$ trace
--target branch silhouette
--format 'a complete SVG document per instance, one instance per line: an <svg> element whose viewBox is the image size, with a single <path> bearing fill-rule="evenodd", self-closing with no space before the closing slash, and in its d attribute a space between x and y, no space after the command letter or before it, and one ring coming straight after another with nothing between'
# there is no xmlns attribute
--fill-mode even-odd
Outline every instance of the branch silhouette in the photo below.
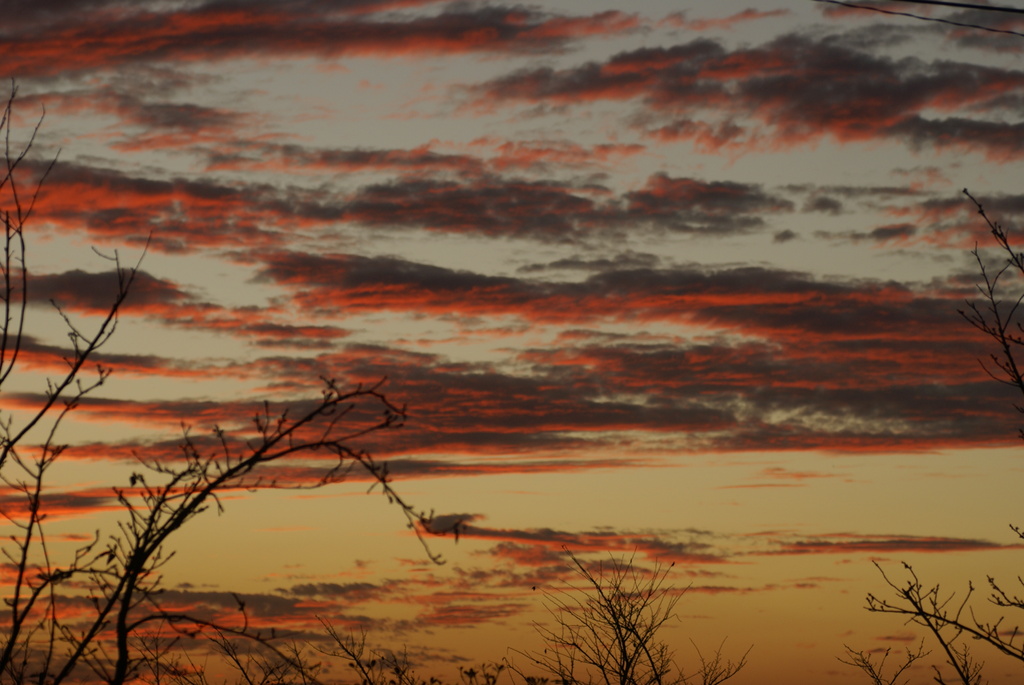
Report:
<svg viewBox="0 0 1024 685"><path fill-rule="evenodd" d="M161 574L173 555L174 536L205 510L223 511L223 493L285 486L267 475L272 464L317 452L335 458L312 488L342 481L354 468L362 470L390 503L397 505L433 563L444 563L428 544L427 535L447 533L433 525L433 513L416 509L394 489L387 465L355 446L364 436L400 428L406 420L406 407L392 402L382 390L386 379L348 389L334 378L320 377L317 398L277 410L267 401L255 412L250 430L212 429L213 441L195 439L191 427L183 425L178 458L136 456L138 465L125 486L111 489L122 515L111 532L95 532L65 560L57 559L46 534L51 471L68 447L57 439L68 416L110 377L111 370L95 360L117 330L119 317L139 274L146 249L132 266L124 266L118 254L108 255L116 279L105 313L89 331L78 325L58 303L53 303L70 339L62 375L47 380L40 403L18 422L12 412L0 411L0 480L15 496L0 512L14 532L1 550L12 573L12 590L4 602L6 617L0 624L0 678L3 682L53 684L85 679L120 685L143 676L191 678L186 655L171 653L181 638L207 638L249 683L251 669L266 682L281 682L284 676L317 683L317 669L301 646L279 647L279 634L251 625L244 600L236 595L238 613L233 623L163 608ZM0 261L0 392L13 377L28 339L25 326L31 276L26 261L26 227L42 185L57 159L50 160L26 192L20 178L42 122L42 115L23 147L11 146L11 123L18 89L13 85L0 120L6 162L0 182L0 217L5 229ZM255 653L241 651L238 639L259 646Z"/></svg>
<svg viewBox="0 0 1024 685"><path fill-rule="evenodd" d="M892 599L868 594L865 607L871 612L904 616L908 623L924 627L937 645L946 665L952 669L957 684L982 685L984 662L976 657L972 647L988 647L998 653L1024 663L1024 637L1019 626L1009 626L1006 614L994 620L982 618L972 604L977 589L970 581L961 595L943 590L939 584L925 585L911 565L903 562L904 580L898 582L875 561L876 567L891 591ZM997 258L987 257L976 244L972 252L979 271L979 301L968 301L963 309L958 310L960 316L994 342L996 350L989 355L988 362L978 361L991 378L1018 391L1023 401L1014 407L1024 414L1024 378L1018 356L1024 343L1024 322L1021 317L1024 292L1020 282L1024 275L1024 255L1015 248L1007 231L987 214L981 202L965 188L963 193L975 207L994 239ZM861 670L875 683L893 683L898 676L926 653L908 651L906 660L890 681L882 681L880 673L881 664L876 666L865 654L847 647L849 660L840 660ZM1024 598L1008 591L992 576L988 576L988 604L1001 609L1024 609ZM939 666L933 665L936 683L949 684ZM1024 529L1010 525L1017 538L1024 540Z"/></svg>

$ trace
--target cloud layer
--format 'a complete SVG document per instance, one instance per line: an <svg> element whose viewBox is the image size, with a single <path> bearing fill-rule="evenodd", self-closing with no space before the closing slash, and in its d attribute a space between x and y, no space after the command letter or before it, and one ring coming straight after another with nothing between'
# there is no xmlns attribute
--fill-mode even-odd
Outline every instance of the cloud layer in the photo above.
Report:
<svg viewBox="0 0 1024 685"><path fill-rule="evenodd" d="M2 414L17 419L47 403L46 380L66 368L67 338L53 305L85 330L107 310L118 285L110 255L126 266L147 249L113 343L94 358L115 375L67 421L76 438L62 458L77 469L138 469L138 455L161 464L178 459L182 420L204 454L223 448L207 431L217 424L241 450L265 396L273 412L300 412L326 377L353 384L379 381L409 415L403 429L366 436L355 445L387 460L397 488L479 488L499 511L444 501L437 526L458 522L466 553L450 571L428 567L410 551L385 570L279 570L259 577L261 590L241 593L255 619L317 640L315 614L404 638L433 630L524 625L536 617L537 597L571 579L563 547L594 564L612 554L633 554L638 564L673 563L701 599L850 593L856 565L938 555L1001 558L1017 547L989 539L990 521L948 524L949 505L935 494L953 455L966 455L956 502L1003 488L1012 473L986 466L1018 438L1013 393L978 368L996 349L956 313L977 296L978 268L968 250L997 270L986 227L960 190L967 185L1011 232L1024 225L1021 46L968 30L819 4L653 3L627 10L444 0L39 2L14 1L0 27L0 60L18 83L14 135L23 137L46 111L34 152L21 167L24 189L61 153L38 198L29 238L29 327L19 353L24 382L4 388ZM120 511L114 492L90 479L55 490L46 503L56 525L72 527ZM182 580L163 595L167 607L238 621L238 601L227 586L196 587ZM337 457L312 453L264 474L281 487L314 487ZM935 9L932 16L1020 30L1017 20ZM0 494L2 512L23 514L25 494L9 484ZM416 644L425 660L457 660L467 654ZM318 531L322 521L288 519L280 529ZM553 519L539 525L530 504L508 505L508 489ZM902 508L889 490L906 477ZM369 481L357 468L346 476L359 489Z"/></svg>

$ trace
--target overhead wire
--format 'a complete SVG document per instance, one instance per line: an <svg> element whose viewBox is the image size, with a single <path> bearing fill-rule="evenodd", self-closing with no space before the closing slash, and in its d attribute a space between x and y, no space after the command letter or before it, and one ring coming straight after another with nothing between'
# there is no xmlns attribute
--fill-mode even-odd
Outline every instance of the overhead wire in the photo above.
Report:
<svg viewBox="0 0 1024 685"><path fill-rule="evenodd" d="M1000 29L935 17L929 17L906 12L897 11L840 0L813 0L814 2L830 4L864 10L873 11L889 15L902 16L921 20L934 22L966 28L970 28L990 32L1024 37L1024 33L1006 29ZM923 4L932 4L962 7L966 6L975 9L987 9L993 11L998 11L995 7L968 5L961 3L950 3L931 1ZM998 8L1002 11L1024 14L1024 10L1013 8Z"/></svg>
<svg viewBox="0 0 1024 685"><path fill-rule="evenodd" d="M946 0L891 0L895 2L902 2L906 4L915 4L934 5L996 12L1024 14L1024 8L1018 8L987 5L983 5L972 3L953 2Z"/></svg>

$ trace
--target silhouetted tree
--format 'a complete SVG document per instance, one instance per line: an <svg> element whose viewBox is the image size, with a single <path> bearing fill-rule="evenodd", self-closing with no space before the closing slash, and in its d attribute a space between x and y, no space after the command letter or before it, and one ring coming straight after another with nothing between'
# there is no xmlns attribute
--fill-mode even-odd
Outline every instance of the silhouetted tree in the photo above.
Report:
<svg viewBox="0 0 1024 685"><path fill-rule="evenodd" d="M331 378L321 378L320 396L291 410L274 411L267 403L255 414L251 431L232 432L214 427L214 447L205 447L185 429L179 459L140 460L126 487L113 489L124 513L113 532L98 533L67 558L59 559L48 542L46 492L51 471L68 446L59 441L60 427L74 409L109 378L110 370L95 360L96 354L115 334L120 313L138 275L140 262L125 267L115 253L110 259L117 279L108 310L93 329L80 328L58 307L70 340L62 376L48 379L39 407L20 419L8 411L0 412L0 479L18 503L1 511L11 532L3 549L9 588L0 625L0 681L43 684L85 679L118 685L142 676L159 683L173 675L184 683L197 672L170 652L177 637L207 636L248 682L284 682L283 673L293 682L316 682L316 669L303 657L303 648L273 642L274 633L250 626L241 597L237 621L228 625L165 609L161 602L161 570L173 554L170 547L175 533L208 508L221 509L220 492L275 486L263 476L268 465L311 452L333 455L335 464L322 475L320 485L338 481L353 467L364 469L389 500L399 506L418 536L429 530L430 516L414 509L392 489L386 466L351 444L363 435L402 426L406 410L383 395L381 383L347 389ZM25 328L31 276L26 260L26 229L41 186L56 159L26 188L22 180L42 116L23 147L11 147L12 110L18 89L13 85L0 121L5 163L0 180L0 220L4 228L0 270L0 392L7 388L29 341ZM260 647L255 653L240 649L238 639L252 640Z"/></svg>
<svg viewBox="0 0 1024 685"><path fill-rule="evenodd" d="M665 583L673 564L666 567L657 563L650 572L635 565L633 557L612 558L591 568L566 549L579 585L570 584L544 593L551 626L536 622L535 628L546 645L541 651L515 651L534 667L563 684L600 685L717 685L736 675L745 665L749 649L736 663L723 657L719 648L708 658L698 650L699 670L686 676L674 660L674 653L660 634L666 623L676 617L675 607L683 594ZM524 669L516 667L515 671L529 681Z"/></svg>
<svg viewBox="0 0 1024 685"><path fill-rule="evenodd" d="M906 685L908 681L900 681L899 678L915 663L929 654L923 647L923 642L915 652L907 648L904 660L895 667L891 673L886 673L886 662L891 654L891 648L887 648L876 661L873 655L868 652L855 650L847 646L847 658L839 657L840 662L858 668L867 675L873 685Z"/></svg>
<svg viewBox="0 0 1024 685"><path fill-rule="evenodd" d="M1006 656L1024 663L1024 636L1007 613L992 621L979 617L972 604L976 587L969 582L966 591L959 594L942 590L938 584L930 585L921 582L915 570L909 564L903 563L903 580L897 580L875 563L895 598L882 598L871 593L867 597L867 611L905 616L908 622L925 628L937 644L939 652L955 675L951 682L938 666L933 666L936 682L942 684L981 685L984 663L975 656L972 647L987 645ZM996 350L982 366L993 379L1018 391L1024 399L1023 361L1016 358L1024 349L1024 313L1021 308L1024 297L1021 278L1024 274L1024 254L1016 250L1003 226L989 218L980 202L965 189L964 193L986 223L995 242L998 258L989 259L976 247L972 252L980 273L979 292L981 301L971 302L959 312L964 319L995 342ZM1008 589L993 577L987 576L988 602L1001 610L1024 610L1024 596ZM867 655L847 649L852 663L878 682L887 682L878 679ZM920 650L915 653L909 652L903 665L898 669L897 676L923 655ZM1009 526L1019 538L1024 539L1024 528ZM1024 414L1023 403L1013 405ZM1024 579L1018 577L1018 582L1024 587Z"/></svg>
<svg viewBox="0 0 1024 685"><path fill-rule="evenodd" d="M328 620L320 619L328 638L324 645L314 647L319 654L347 663L357 676L357 685L442 685L442 681L435 677L425 679L416 673L406 650L399 651L370 647L366 630L345 633L339 632ZM458 685L495 685L506 668L502 663L485 663L478 666L458 668Z"/></svg>

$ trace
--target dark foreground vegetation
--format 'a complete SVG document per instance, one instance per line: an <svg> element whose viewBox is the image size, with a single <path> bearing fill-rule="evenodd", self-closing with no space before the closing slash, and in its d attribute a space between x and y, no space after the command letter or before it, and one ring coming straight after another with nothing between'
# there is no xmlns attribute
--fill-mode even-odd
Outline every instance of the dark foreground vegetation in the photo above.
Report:
<svg viewBox="0 0 1024 685"><path fill-rule="evenodd" d="M964 589L952 592L923 580L909 564L904 563L899 570L878 568L889 590L885 596L870 594L866 598L868 611L899 616L906 622L923 628L931 645L924 641L915 649L908 649L893 662L890 649L877 655L847 647L847 655L841 661L860 669L874 685L894 685L908 682L906 673L917 663L934 651L944 664L932 666L932 681L943 685L982 685L987 682L984 676L985 652L1024 663L1024 636L1015 617L1024 607L1024 578L1018 576L1011 586L989 574L984 591L989 608L997 607L999 616L993 620L979 617L976 607L978 588L968 581ZM978 301L969 301L959 314L993 342L995 351L981 364L992 379L1013 389L1021 395L1021 404L1014 405L1018 412L1024 413L1024 359L1018 359L1024 349L1024 322L1021 309L1024 298L1024 254L1016 248L1006 230L988 216L982 204L966 189L962 192L974 206L994 239L994 251L977 249L972 252L979 270ZM1024 528L1010 524L1010 530L1024 541ZM1024 428L1019 435L1024 440Z"/></svg>
<svg viewBox="0 0 1024 685"><path fill-rule="evenodd" d="M90 329L82 328L55 301L54 306L65 324L71 347L51 362L62 374L47 379L41 393L21 398L31 409L18 415L0 411L0 481L6 491L4 563L7 586L0 646L0 681L16 683L55 683L86 680L118 684L142 679L157 682L201 682L202 673L182 666L177 649L183 641L203 638L216 647L247 683L252 668L263 673L261 682L281 682L284 671L303 681L314 682L301 650L251 626L241 599L237 619L225 624L163 607L160 571L171 556L174 536L205 510L222 508L222 494L278 486L265 476L268 467L313 453L329 455L318 483L324 486L343 479L353 467L365 471L390 502L398 506L434 561L441 562L426 545L424 534L436 532L430 516L411 507L392 487L386 466L355 446L363 435L401 427L406 411L383 395L380 383L349 388L329 378L320 378L320 393L306 401L285 403L276 411L268 402L255 410L251 427L231 430L215 426L211 436L194 437L186 427L176 458L149 459L142 454L127 484L112 488L122 512L114 529L93 535L69 554L60 554L48 533L47 493L54 469L68 446L60 441L61 426L83 400L106 382L111 371L96 361L97 352L115 335L120 312L140 273L140 261L126 267L116 254L109 256L114 272L109 308ZM12 145L12 120L16 91L14 87L0 117L0 140L4 140L5 163L0 180L0 221L4 228L0 256L0 391L7 391L26 355L38 356L48 349L24 329L32 284L26 256L26 233L41 187L56 160L41 168L29 159L39 123L20 147ZM258 652L240 651L244 642L260 646ZM29 184L22 179L39 170Z"/></svg>

